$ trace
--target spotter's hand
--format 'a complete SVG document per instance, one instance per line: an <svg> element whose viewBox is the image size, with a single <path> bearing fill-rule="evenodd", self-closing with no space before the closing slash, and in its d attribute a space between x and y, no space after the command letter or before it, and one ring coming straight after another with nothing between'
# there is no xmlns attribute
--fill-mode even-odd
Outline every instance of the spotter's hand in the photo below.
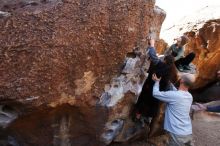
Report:
<svg viewBox="0 0 220 146"><path fill-rule="evenodd" d="M161 76L159 79L156 74L153 74L152 76L152 80L156 81L160 81L161 80Z"/></svg>

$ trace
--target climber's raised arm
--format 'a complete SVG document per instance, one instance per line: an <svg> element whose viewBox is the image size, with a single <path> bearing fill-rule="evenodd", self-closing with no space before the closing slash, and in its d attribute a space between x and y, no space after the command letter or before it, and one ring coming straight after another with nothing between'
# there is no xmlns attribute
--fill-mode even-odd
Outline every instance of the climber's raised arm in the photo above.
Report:
<svg viewBox="0 0 220 146"><path fill-rule="evenodd" d="M151 62L155 65L157 65L160 60L157 55L154 45L155 44L155 40L153 39L149 39L148 49L147 47L148 51L148 52Z"/></svg>

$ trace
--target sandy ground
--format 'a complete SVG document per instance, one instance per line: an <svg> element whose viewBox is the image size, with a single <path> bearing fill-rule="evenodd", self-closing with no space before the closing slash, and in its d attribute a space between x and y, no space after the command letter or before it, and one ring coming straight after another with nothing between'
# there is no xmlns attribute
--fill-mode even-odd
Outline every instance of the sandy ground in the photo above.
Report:
<svg viewBox="0 0 220 146"><path fill-rule="evenodd" d="M195 142L195 146L220 146L220 115L215 114L206 112L199 112L201 113L197 113L194 117L193 124L193 133Z"/></svg>
<svg viewBox="0 0 220 146"><path fill-rule="evenodd" d="M220 146L220 115L210 113L206 112L199 112L194 115L194 118L192 122L193 128L193 135L195 146ZM138 141L121 144L120 143L116 144L112 144L111 146L152 146L154 145L150 145L146 140L144 141ZM166 142L160 142L160 144L157 146L164 146L164 144L161 144ZM165 141L164 139L161 141Z"/></svg>
<svg viewBox="0 0 220 146"><path fill-rule="evenodd" d="M200 121L196 121L198 122L193 122L193 131L195 143L195 146L220 146L220 122L218 121L212 122Z"/></svg>

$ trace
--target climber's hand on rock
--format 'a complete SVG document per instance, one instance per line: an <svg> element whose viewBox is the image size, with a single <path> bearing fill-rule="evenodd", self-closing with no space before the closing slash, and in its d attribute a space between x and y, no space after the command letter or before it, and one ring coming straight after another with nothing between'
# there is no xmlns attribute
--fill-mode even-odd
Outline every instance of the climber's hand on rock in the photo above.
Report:
<svg viewBox="0 0 220 146"><path fill-rule="evenodd" d="M161 76L159 79L156 74L153 74L152 76L152 80L156 81L160 81L161 80Z"/></svg>

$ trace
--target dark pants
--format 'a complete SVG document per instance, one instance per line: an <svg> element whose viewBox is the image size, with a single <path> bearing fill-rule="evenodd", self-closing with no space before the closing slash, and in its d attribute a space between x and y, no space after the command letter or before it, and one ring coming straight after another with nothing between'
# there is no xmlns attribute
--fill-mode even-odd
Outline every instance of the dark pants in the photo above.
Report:
<svg viewBox="0 0 220 146"><path fill-rule="evenodd" d="M184 136L180 136L169 132L168 131L170 139L169 140L168 146L194 146L194 143L192 134Z"/></svg>
<svg viewBox="0 0 220 146"><path fill-rule="evenodd" d="M215 106L209 107L208 105L207 110L207 111L212 112L219 112L220 114L220 106Z"/></svg>
<svg viewBox="0 0 220 146"><path fill-rule="evenodd" d="M152 80L152 76L155 72L159 78L160 77L161 77L160 86L160 91L168 91L170 87L170 82L169 82L171 77L169 76L173 74L170 67L164 63L162 62L160 62L156 65L151 64L149 69L148 72L149 74L147 80L146 80L141 93L140 97L139 97L135 108L136 112L140 113L144 116L148 117L152 117L156 116L157 112L157 110L159 107L159 100L153 97L153 91L154 81Z"/></svg>
<svg viewBox="0 0 220 146"><path fill-rule="evenodd" d="M177 67L180 65L184 66L188 66L193 60L195 57L195 53L192 53L188 54L186 57L182 58L178 59L180 60L175 61L176 68Z"/></svg>

